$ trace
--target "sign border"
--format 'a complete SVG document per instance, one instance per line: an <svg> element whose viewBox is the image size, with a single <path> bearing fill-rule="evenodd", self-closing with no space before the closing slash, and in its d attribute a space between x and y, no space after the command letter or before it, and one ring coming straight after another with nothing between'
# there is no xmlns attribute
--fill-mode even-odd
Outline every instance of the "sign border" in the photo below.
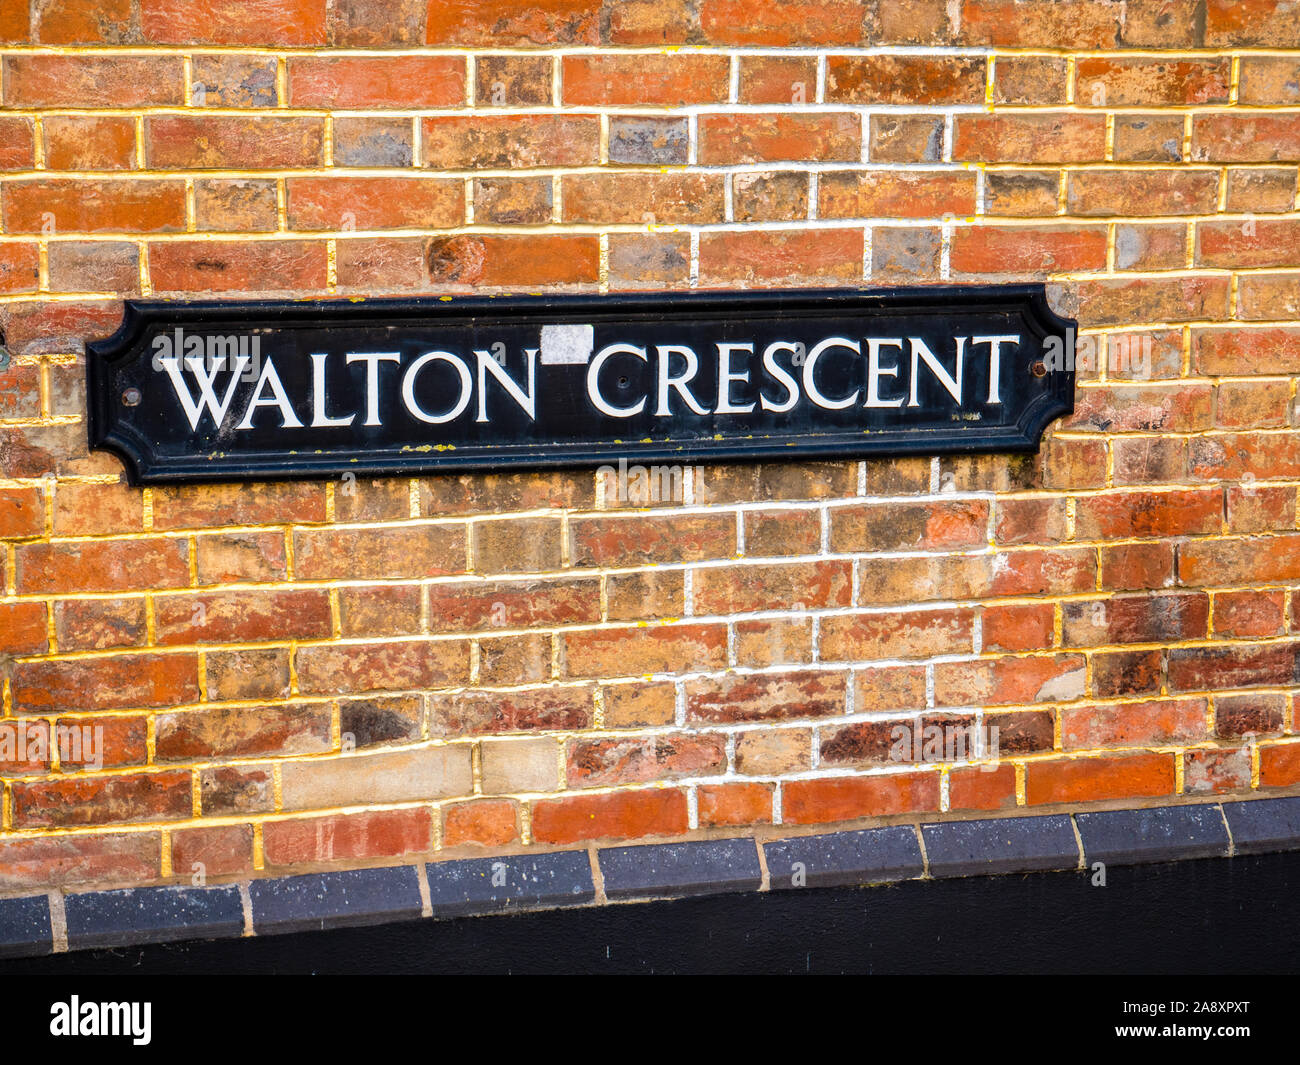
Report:
<svg viewBox="0 0 1300 1065"><path fill-rule="evenodd" d="M968 422L954 429L882 430L793 444L773 441L617 441L547 454L545 441L527 451L475 452L412 452L357 458L284 451L253 462L233 455L217 465L211 457L189 456L183 461L156 459L144 441L123 432L109 388L116 363L126 359L149 326L156 324L217 326L328 326L331 320L360 321L418 317L453 324L466 318L546 318L556 323L645 318L666 310L704 313L837 311L845 314L944 310L958 306L1022 312L1042 340L1055 334L1065 340L1078 325L1050 309L1044 283L1005 285L952 285L867 289L705 290L566 295L510 295L300 300L201 301L125 300L122 324L109 338L86 343L89 448L114 453L124 464L130 485L333 478L350 471L359 476L404 476L498 470L582 468L607 464L613 458L653 462L701 461L722 463L782 459L791 461L969 453L1019 453L1036 451L1048 423L1074 410L1073 368L1052 370L1046 389L1025 406L1014 425L988 426Z"/></svg>

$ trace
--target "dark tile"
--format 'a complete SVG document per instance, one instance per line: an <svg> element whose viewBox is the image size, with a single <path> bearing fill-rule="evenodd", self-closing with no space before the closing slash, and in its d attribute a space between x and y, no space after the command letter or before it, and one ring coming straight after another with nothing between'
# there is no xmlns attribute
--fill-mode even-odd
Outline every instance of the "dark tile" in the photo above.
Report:
<svg viewBox="0 0 1300 1065"><path fill-rule="evenodd" d="M606 895L612 899L621 898L707 894L758 889L761 884L761 873L755 841L751 839L727 839L671 844L635 846L603 849L597 852Z"/></svg>
<svg viewBox="0 0 1300 1065"><path fill-rule="evenodd" d="M763 844L772 890L825 886L868 884L917 878L923 875L923 862L915 830L908 825L821 835L805 836L773 841Z"/></svg>
<svg viewBox="0 0 1300 1065"><path fill-rule="evenodd" d="M349 870L288 877L254 880L250 885L254 929L259 934L312 930L343 926L372 924L416 918L422 915L417 869L413 866Z"/></svg>
<svg viewBox="0 0 1300 1065"><path fill-rule="evenodd" d="M150 887L67 895L65 902L69 948L74 950L158 942L240 936L244 926L243 912L238 890L234 885L205 888L177 887Z"/></svg>
<svg viewBox="0 0 1300 1065"><path fill-rule="evenodd" d="M1078 814L1076 819L1088 864L1097 861L1124 864L1227 855L1229 845L1227 830L1218 805L1196 805Z"/></svg>
<svg viewBox="0 0 1300 1065"><path fill-rule="evenodd" d="M11 957L44 955L52 952L52 934L48 896L41 895L0 900L0 957Z"/></svg>
<svg viewBox="0 0 1300 1065"><path fill-rule="evenodd" d="M1079 858L1078 846L1067 815L1040 816L939 823L922 825L922 832L931 876L939 877L998 874L1040 870L1065 870L1077 867Z"/></svg>
<svg viewBox="0 0 1300 1065"><path fill-rule="evenodd" d="M1262 853L1300 849L1300 797L1226 802L1222 803L1236 854Z"/></svg>
<svg viewBox="0 0 1300 1065"><path fill-rule="evenodd" d="M592 901L595 895L588 855L584 850L554 853L430 863L426 867L434 916L438 916L576 905Z"/></svg>

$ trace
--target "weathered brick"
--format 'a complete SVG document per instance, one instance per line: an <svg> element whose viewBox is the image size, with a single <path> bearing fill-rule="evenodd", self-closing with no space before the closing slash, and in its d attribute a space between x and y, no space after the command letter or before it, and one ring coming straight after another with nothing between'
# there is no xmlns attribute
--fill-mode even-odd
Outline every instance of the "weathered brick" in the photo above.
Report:
<svg viewBox="0 0 1300 1065"><path fill-rule="evenodd" d="M844 711L847 677L842 673L809 671L774 674L730 675L717 678L705 678L686 682L686 712L689 721L724 723L827 717Z"/></svg>
<svg viewBox="0 0 1300 1065"><path fill-rule="evenodd" d="M1206 731L1206 705L1203 699L1159 700L1066 708L1060 710L1062 745L1067 750L1121 747L1168 746L1195 743L1204 739Z"/></svg>
<svg viewBox="0 0 1300 1065"><path fill-rule="evenodd" d="M304 177L286 179L287 213L290 226L298 230L336 230L400 228L450 228L458 225L464 220L464 190L460 182L420 177L395 178L327 178Z"/></svg>
<svg viewBox="0 0 1300 1065"><path fill-rule="evenodd" d="M823 779L803 779L791 781L784 786L782 808L783 822L791 824L816 824L935 810L939 803L939 777L937 772L909 772Z"/></svg>
<svg viewBox="0 0 1300 1065"><path fill-rule="evenodd" d="M677 835L686 832L688 821L685 793L675 789L653 788L540 800L532 806L532 834L539 843L566 844L595 839L639 839L654 836Z"/></svg>
<svg viewBox="0 0 1300 1065"><path fill-rule="evenodd" d="M281 771L283 804L287 810L411 801L467 795L472 791L471 755L468 743L406 750L354 754L344 758L318 759L286 762Z"/></svg>
<svg viewBox="0 0 1300 1065"><path fill-rule="evenodd" d="M294 535L295 573L303 579L369 578L374 579L437 576L466 571L466 529L461 524L412 525L348 529L327 528L299 530Z"/></svg>
<svg viewBox="0 0 1300 1065"><path fill-rule="evenodd" d="M727 614L780 609L811 609L851 606L852 563L844 560L829 560L822 562L753 565L740 567L708 567L694 571L694 613L701 615Z"/></svg>
<svg viewBox="0 0 1300 1065"><path fill-rule="evenodd" d="M601 4L596 0L541 0L524 7L502 0L430 0L426 28L428 44L439 47L486 45L491 46L572 45L593 45L599 43L599 16Z"/></svg>
<svg viewBox="0 0 1300 1065"><path fill-rule="evenodd" d="M54 179L9 183L3 191L5 229L14 233L47 232L170 232L183 230L185 225L185 194L183 182L172 180Z"/></svg>
<svg viewBox="0 0 1300 1065"><path fill-rule="evenodd" d="M473 845L484 847L502 846L519 839L518 804L510 800L485 799L468 802L449 804L443 807L442 844L445 848Z"/></svg>
<svg viewBox="0 0 1300 1065"><path fill-rule="evenodd" d="M983 58L959 56L832 56L827 59L826 99L832 103L878 103L900 105L945 105L983 103L986 77L986 62Z"/></svg>
<svg viewBox="0 0 1300 1065"><path fill-rule="evenodd" d="M454 107L465 103L465 61L457 56L434 55L372 57L296 56L288 60L289 105L297 107L328 107L341 109Z"/></svg>
<svg viewBox="0 0 1300 1065"><path fill-rule="evenodd" d="M298 649L296 659L299 682L303 692L330 694L338 692L356 692L434 687L465 682L469 673L468 645L461 641L436 640L304 646Z"/></svg>
<svg viewBox="0 0 1300 1065"><path fill-rule="evenodd" d="M183 104L183 64L180 56L164 55L131 56L30 54L6 56L4 60L5 101L8 106L44 108L73 108L165 106Z"/></svg>
<svg viewBox="0 0 1300 1065"><path fill-rule="evenodd" d="M719 669L726 664L726 629L722 624L680 624L648 627L590 630L564 633L563 650L566 673L574 677L607 677L676 672L691 669Z"/></svg>
<svg viewBox="0 0 1300 1065"><path fill-rule="evenodd" d="M567 786L571 788L616 785L691 777L721 775L727 768L726 737L718 733L678 733L643 737L633 736L569 741L565 754Z"/></svg>
<svg viewBox="0 0 1300 1065"><path fill-rule="evenodd" d="M861 123L857 116L845 113L822 114L800 112L794 113L701 116L699 123L700 162L705 164L766 162L787 160L806 161L857 161L861 153Z"/></svg>
<svg viewBox="0 0 1300 1065"><path fill-rule="evenodd" d="M435 694L429 698L430 734L437 736L540 730L576 730L590 727L594 718L593 691L587 686L564 686L507 692L491 691L469 691L453 694Z"/></svg>
<svg viewBox="0 0 1300 1065"><path fill-rule="evenodd" d="M253 868L253 830L251 825L225 825L178 829L170 834L171 857L173 872L179 875L225 876L250 873Z"/></svg>
<svg viewBox="0 0 1300 1065"><path fill-rule="evenodd" d="M322 119L314 117L169 115L145 117L144 141L147 163L157 169L232 169L312 167L323 164L324 127Z"/></svg>
<svg viewBox="0 0 1300 1065"><path fill-rule="evenodd" d="M124 774L103 777L81 776L15 782L12 786L14 827L68 827L138 821L149 821L187 818L191 811L191 778L188 770Z"/></svg>

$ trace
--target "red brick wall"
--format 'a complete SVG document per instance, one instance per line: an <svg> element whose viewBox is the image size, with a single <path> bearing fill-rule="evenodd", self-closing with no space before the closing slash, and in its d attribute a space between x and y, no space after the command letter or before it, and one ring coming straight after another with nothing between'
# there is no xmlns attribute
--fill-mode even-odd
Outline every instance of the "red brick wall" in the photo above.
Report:
<svg viewBox="0 0 1300 1065"><path fill-rule="evenodd" d="M211 876L619 839L787 831L813 824L1104 803L1130 805L1297 789L1300 753L1293 703L1300 638L1296 369L1300 368L1300 5L1290 0L697 0L106 0L0 0L0 313L11 357L0 374L0 653L5 737L0 891ZM1057 307L1078 317L1086 346L1075 415L1052 426L1038 455L692 468L675 498L648 500L598 472L129 489L114 458L86 452L83 342L116 328L123 296L301 296L1013 281L1047 279ZM895 727L974 725L999 748L898 758ZM47 741L66 726L91 727L102 766Z"/></svg>

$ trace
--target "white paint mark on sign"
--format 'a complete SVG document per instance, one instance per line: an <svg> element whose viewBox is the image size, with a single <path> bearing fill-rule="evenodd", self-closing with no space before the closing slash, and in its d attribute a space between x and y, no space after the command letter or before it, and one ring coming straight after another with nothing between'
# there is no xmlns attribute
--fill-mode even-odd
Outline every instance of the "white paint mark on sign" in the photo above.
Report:
<svg viewBox="0 0 1300 1065"><path fill-rule="evenodd" d="M589 324L554 324L541 326L540 360L543 365L559 365L563 364L584 365L588 363L594 350L594 327Z"/></svg>

